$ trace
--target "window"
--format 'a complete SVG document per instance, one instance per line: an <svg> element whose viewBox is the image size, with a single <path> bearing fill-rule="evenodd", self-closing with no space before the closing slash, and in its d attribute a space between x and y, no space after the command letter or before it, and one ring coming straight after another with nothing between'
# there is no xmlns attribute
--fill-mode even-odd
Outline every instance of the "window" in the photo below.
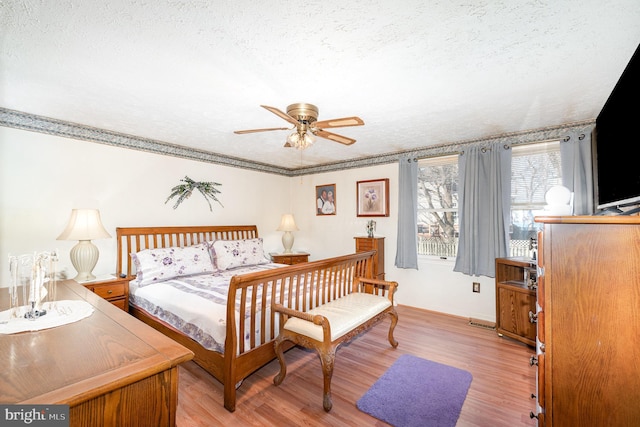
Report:
<svg viewBox="0 0 640 427"><path fill-rule="evenodd" d="M458 236L458 155L453 155L421 160L418 166L418 255L431 255L443 257L455 257L457 252Z"/></svg>
<svg viewBox="0 0 640 427"><path fill-rule="evenodd" d="M510 248L510 256L529 256L530 239L535 237L540 226L533 221L537 211L542 210L546 204L544 196L546 192L552 185L562 185L560 154L560 141L512 146L511 201Z"/></svg>
<svg viewBox="0 0 640 427"><path fill-rule="evenodd" d="M510 256L529 256L530 238L535 237L539 226L533 221L537 211L542 210L545 204L544 195L552 185L561 185L560 141L518 145L512 147L511 198ZM418 254L438 256L443 258L456 257L457 251L459 226L458 221L458 155L452 155L421 160L419 164L418 177Z"/></svg>

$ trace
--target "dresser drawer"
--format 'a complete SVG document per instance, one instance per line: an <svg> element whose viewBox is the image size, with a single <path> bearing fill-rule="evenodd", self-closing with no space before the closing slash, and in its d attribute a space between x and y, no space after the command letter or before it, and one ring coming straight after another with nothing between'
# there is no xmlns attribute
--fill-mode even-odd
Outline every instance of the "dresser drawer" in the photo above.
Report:
<svg viewBox="0 0 640 427"><path fill-rule="evenodd" d="M109 284L94 286L93 291L99 296L105 299L121 298L125 296L125 287L124 283L117 283L113 284Z"/></svg>
<svg viewBox="0 0 640 427"><path fill-rule="evenodd" d="M127 303L127 299L125 298L120 298L122 299L113 300L109 300L110 303L115 306L126 312L128 311Z"/></svg>
<svg viewBox="0 0 640 427"><path fill-rule="evenodd" d="M307 253L280 254L279 254L271 253L272 262L276 263L292 265L302 263L308 262L309 254Z"/></svg>
<svg viewBox="0 0 640 427"><path fill-rule="evenodd" d="M373 240L369 239L357 239L357 246L356 250L359 251L364 252L373 250L377 250L376 245L375 245Z"/></svg>

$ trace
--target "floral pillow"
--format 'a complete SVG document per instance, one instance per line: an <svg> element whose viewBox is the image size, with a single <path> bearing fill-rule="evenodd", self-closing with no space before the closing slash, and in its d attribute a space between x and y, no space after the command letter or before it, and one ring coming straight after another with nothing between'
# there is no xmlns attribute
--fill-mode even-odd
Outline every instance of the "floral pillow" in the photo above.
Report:
<svg viewBox="0 0 640 427"><path fill-rule="evenodd" d="M216 265L219 270L226 270L237 267L263 264L268 262L264 254L263 247L263 242L262 238L254 238L256 239L236 240L216 240L212 246L212 251L215 255Z"/></svg>
<svg viewBox="0 0 640 427"><path fill-rule="evenodd" d="M215 271L209 252L209 248L206 242L192 246L149 249L144 250L131 255L136 267L138 285L142 286L182 276L204 273L211 273Z"/></svg>

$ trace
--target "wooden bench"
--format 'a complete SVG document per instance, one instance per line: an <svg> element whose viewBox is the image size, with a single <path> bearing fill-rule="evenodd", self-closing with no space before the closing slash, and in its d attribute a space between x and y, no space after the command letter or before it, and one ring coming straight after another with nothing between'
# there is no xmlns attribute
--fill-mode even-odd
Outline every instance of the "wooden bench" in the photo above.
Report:
<svg viewBox="0 0 640 427"><path fill-rule="evenodd" d="M282 328L274 343L276 355L280 365L280 371L273 379L275 386L280 385L286 376L286 365L283 352L283 342L289 341L306 348L315 349L319 356L322 366L324 381L323 406L326 412L332 409L331 390L331 380L333 372L336 351L338 347L369 328L387 316L391 316L391 323L387 338L393 348L399 345L392 335L398 320L393 298L398 283L369 278L355 277L351 292L308 310L298 310L286 307L281 304L274 304L275 311L280 313Z"/></svg>

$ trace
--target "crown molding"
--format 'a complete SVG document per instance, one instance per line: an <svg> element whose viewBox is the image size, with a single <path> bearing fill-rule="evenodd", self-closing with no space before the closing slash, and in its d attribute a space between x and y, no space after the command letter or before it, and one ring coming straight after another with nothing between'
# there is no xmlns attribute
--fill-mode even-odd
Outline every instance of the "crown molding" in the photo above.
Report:
<svg viewBox="0 0 640 427"><path fill-rule="evenodd" d="M418 159L460 153L470 145L503 143L510 145L515 145L564 138L568 132L589 133L594 129L595 120L586 121L524 132L507 133L492 137L426 147L400 152L390 153L352 160L294 169L284 168L190 148L155 140L125 134L92 127L8 109L0 108L0 126L8 127L74 139L182 158L292 177L393 163L403 156L412 156Z"/></svg>
<svg viewBox="0 0 640 427"><path fill-rule="evenodd" d="M99 143L114 146L199 161L283 175L289 175L289 170L265 164L227 156L222 156L214 153L167 143L156 140L124 134L74 123L7 109L0 108L0 125L25 130L57 136Z"/></svg>

